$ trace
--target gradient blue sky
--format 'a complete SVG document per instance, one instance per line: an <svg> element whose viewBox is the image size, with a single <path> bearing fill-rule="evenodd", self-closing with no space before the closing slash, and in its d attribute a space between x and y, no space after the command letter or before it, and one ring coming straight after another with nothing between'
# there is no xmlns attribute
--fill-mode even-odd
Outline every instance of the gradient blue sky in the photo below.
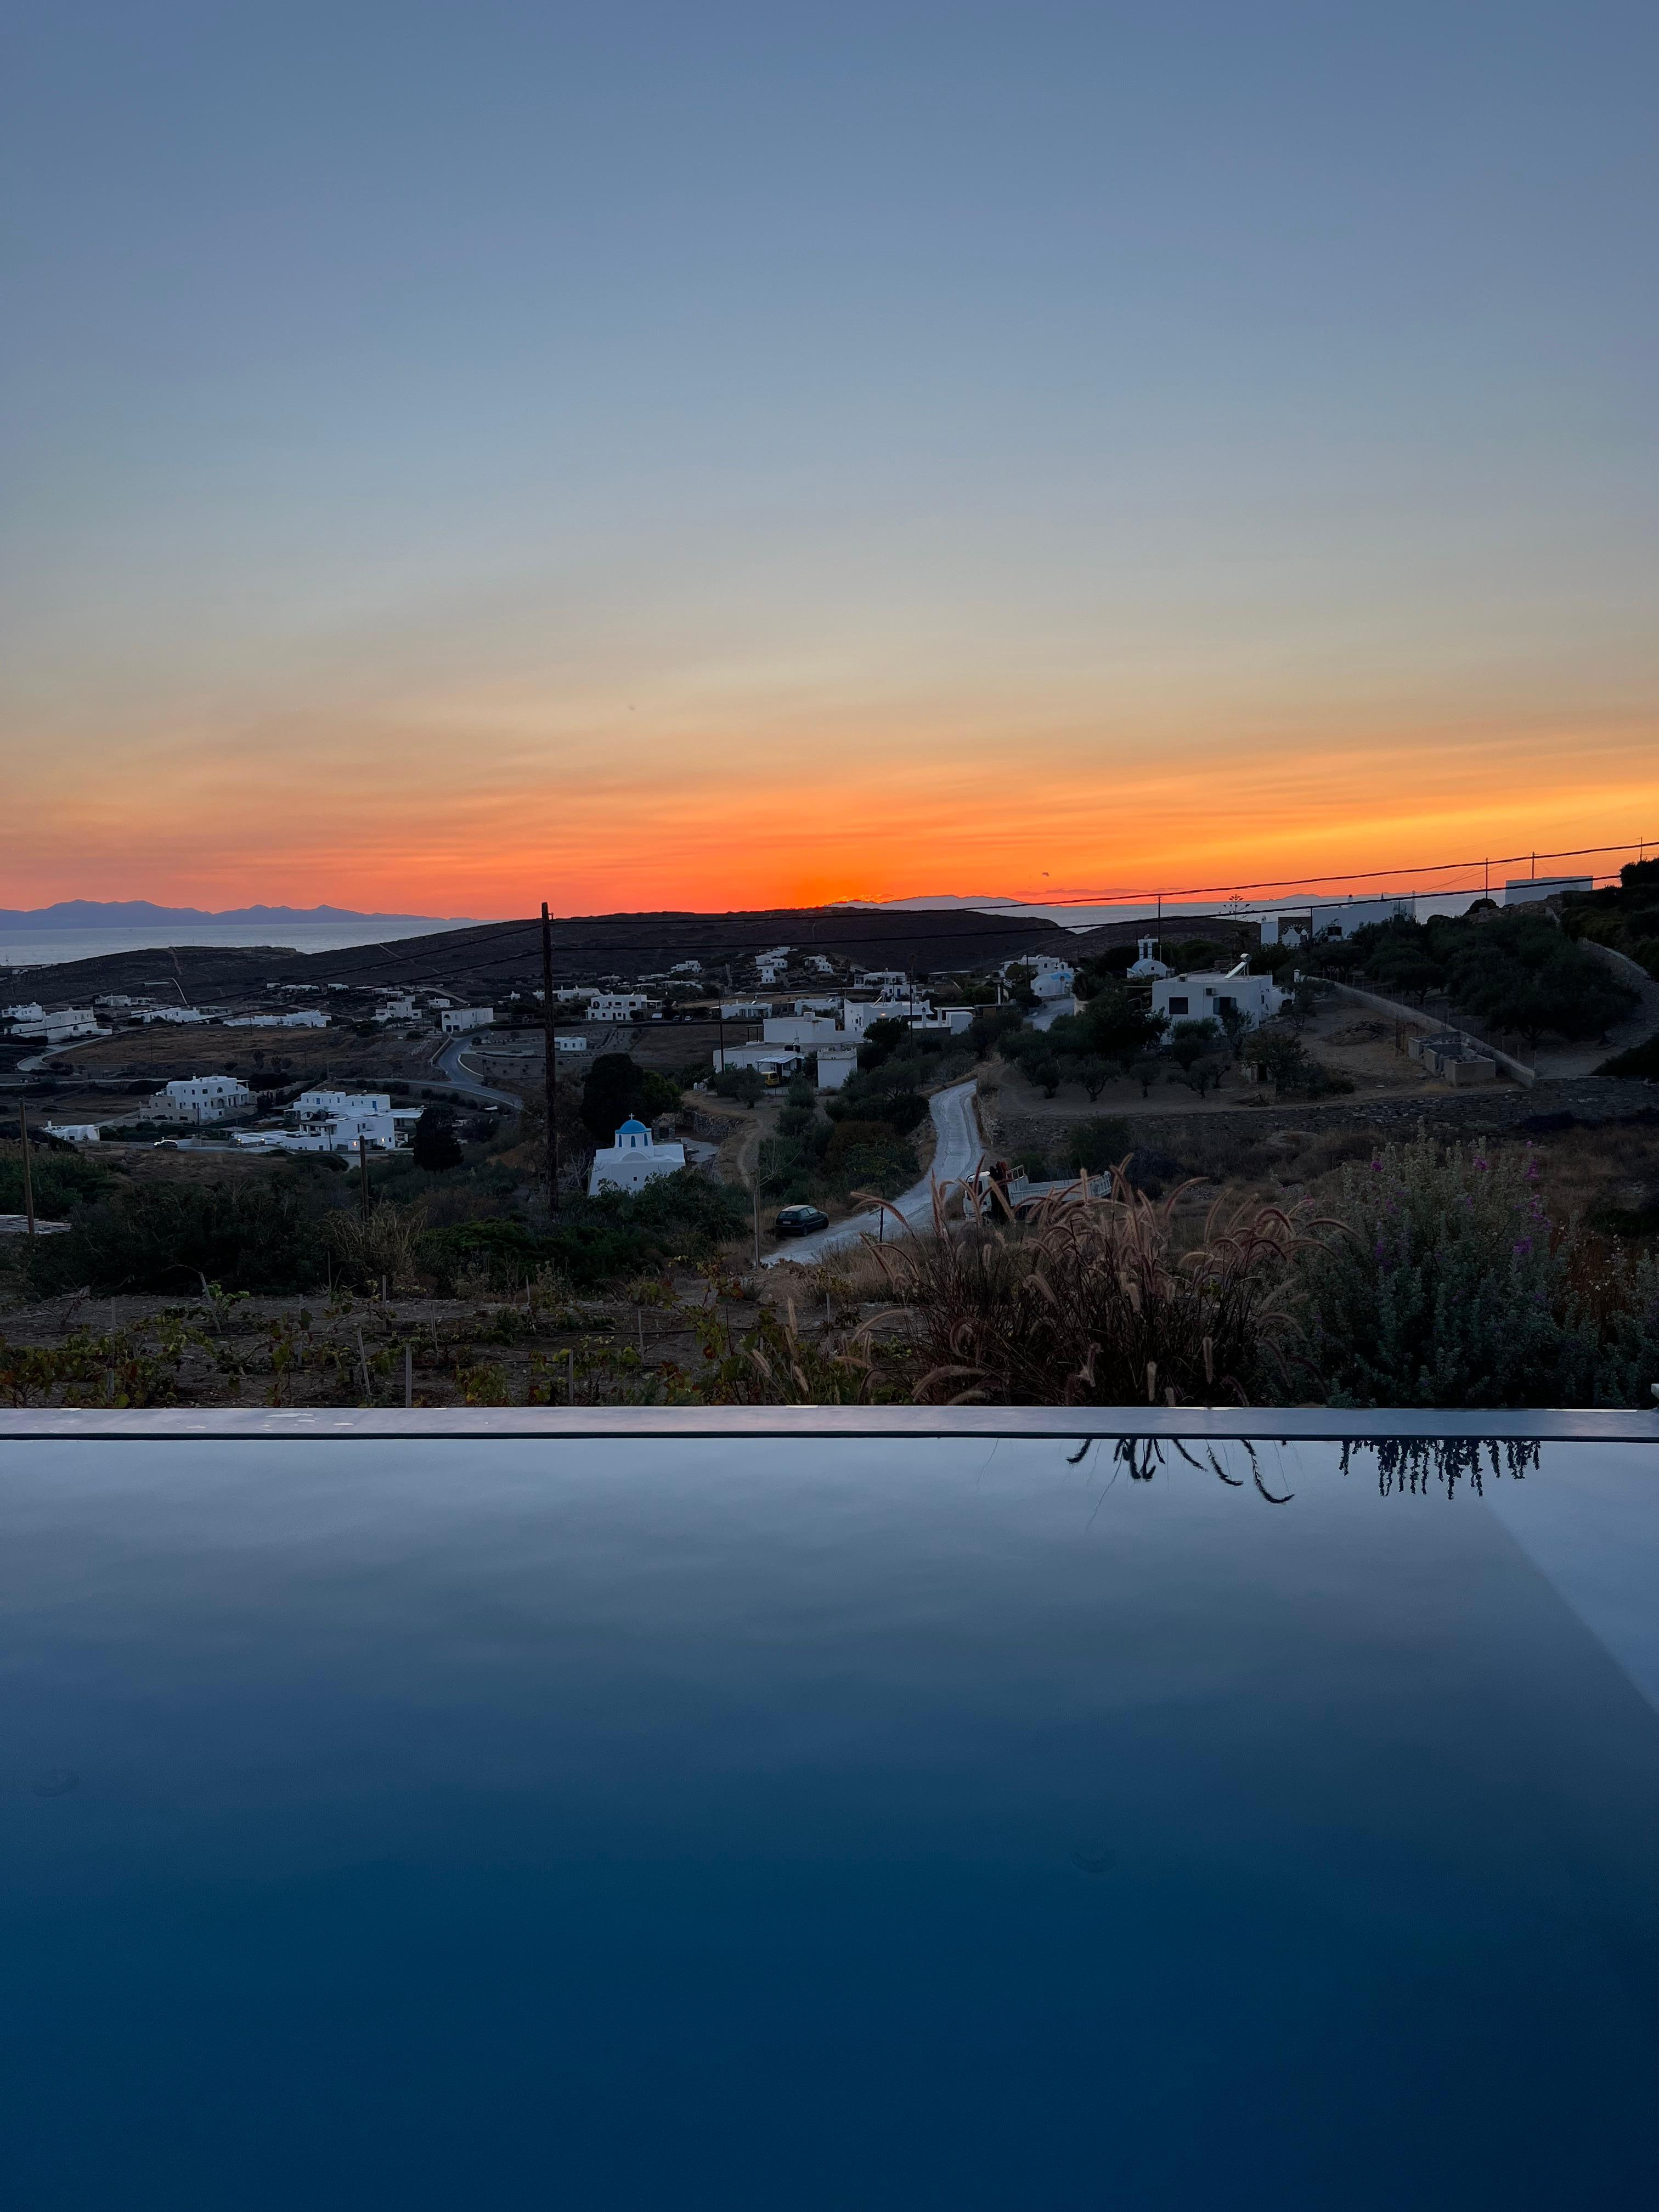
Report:
<svg viewBox="0 0 1659 2212"><path fill-rule="evenodd" d="M1651 6L532 6L62 2L4 17L3 666L0 718L13 805L4 905L77 895L310 901L483 913L939 890L1226 879L1659 833L1655 230L1659 15Z"/></svg>

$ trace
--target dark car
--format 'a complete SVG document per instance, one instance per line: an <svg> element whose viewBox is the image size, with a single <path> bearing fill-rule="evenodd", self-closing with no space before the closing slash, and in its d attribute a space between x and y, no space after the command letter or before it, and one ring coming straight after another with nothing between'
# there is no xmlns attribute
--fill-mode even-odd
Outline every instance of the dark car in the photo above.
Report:
<svg viewBox="0 0 1659 2212"><path fill-rule="evenodd" d="M817 1207L806 1204L799 1204L784 1207L776 1216L775 1225L775 1233L781 1236L809 1234L829 1226L829 1217Z"/></svg>

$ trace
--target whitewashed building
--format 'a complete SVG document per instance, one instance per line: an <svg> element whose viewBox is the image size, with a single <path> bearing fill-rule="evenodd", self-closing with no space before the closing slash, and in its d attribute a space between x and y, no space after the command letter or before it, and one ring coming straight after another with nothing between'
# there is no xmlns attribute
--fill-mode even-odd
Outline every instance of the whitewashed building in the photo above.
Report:
<svg viewBox="0 0 1659 2212"><path fill-rule="evenodd" d="M650 1009L651 1000L646 993L590 993L587 1001L586 1018L596 1023L627 1024L645 1017Z"/></svg>
<svg viewBox="0 0 1659 2212"><path fill-rule="evenodd" d="M39 1040L50 1046L104 1034L92 1010L80 1008L44 1009L33 1002L3 1009L11 1024L8 1034L17 1039Z"/></svg>
<svg viewBox="0 0 1659 2212"><path fill-rule="evenodd" d="M1324 939L1345 939L1361 928L1401 918L1415 918L1416 901L1412 895L1385 895L1318 903L1295 912L1263 915L1260 926L1261 945L1291 945Z"/></svg>
<svg viewBox="0 0 1659 2212"><path fill-rule="evenodd" d="M228 1018L222 1024L226 1027L319 1029L329 1025L330 1017L318 1010L295 1008L280 1013Z"/></svg>
<svg viewBox="0 0 1659 2212"><path fill-rule="evenodd" d="M820 1044L817 1048L817 1088L820 1091L838 1091L858 1069L858 1048L854 1042L839 1044Z"/></svg>
<svg viewBox="0 0 1659 2212"><path fill-rule="evenodd" d="M253 1109L253 1096L247 1085L234 1076L216 1074L171 1080L147 1103L147 1118L203 1126L246 1115Z"/></svg>
<svg viewBox="0 0 1659 2212"><path fill-rule="evenodd" d="M635 1194L651 1181L677 1172L686 1165L684 1146L677 1142L657 1144L649 1127L631 1116L616 1132L612 1146L597 1150L589 1177L588 1196L596 1196L607 1190Z"/></svg>
<svg viewBox="0 0 1659 2212"><path fill-rule="evenodd" d="M443 1031L449 1034L466 1033L492 1026L495 1019L495 1007L448 1006L441 1012L441 1025Z"/></svg>
<svg viewBox="0 0 1659 2212"><path fill-rule="evenodd" d="M1187 974L1169 974L1152 980L1152 1012L1168 1017L1171 1022L1211 1018L1219 1023L1229 1010L1235 1010L1254 1026L1278 1014L1288 995L1277 988L1270 975L1251 975L1245 959L1228 971L1201 971Z"/></svg>
<svg viewBox="0 0 1659 2212"><path fill-rule="evenodd" d="M325 1121L338 1115L365 1114L390 1114L392 1102L388 1093L359 1093L339 1090L316 1089L301 1092L289 1110L301 1121Z"/></svg>

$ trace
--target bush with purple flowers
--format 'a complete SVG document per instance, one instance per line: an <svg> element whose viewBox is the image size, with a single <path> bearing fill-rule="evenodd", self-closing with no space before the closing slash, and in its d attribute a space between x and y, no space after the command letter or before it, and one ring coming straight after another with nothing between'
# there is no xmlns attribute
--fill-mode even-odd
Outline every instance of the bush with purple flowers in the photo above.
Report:
<svg viewBox="0 0 1659 2212"><path fill-rule="evenodd" d="M1486 1155L1477 1146L1442 1146L1421 1134L1413 1144L1387 1146L1367 1166L1346 1168L1338 1212L1346 1226L1303 1263L1304 1334L1297 1364L1311 1393L1334 1406L1425 1407L1650 1404L1650 1384L1659 1381L1659 1270L1650 1255L1638 1265L1604 1250L1587 1270L1586 1241L1576 1225L1553 1221L1545 1207L1536 1156L1529 1149Z"/></svg>

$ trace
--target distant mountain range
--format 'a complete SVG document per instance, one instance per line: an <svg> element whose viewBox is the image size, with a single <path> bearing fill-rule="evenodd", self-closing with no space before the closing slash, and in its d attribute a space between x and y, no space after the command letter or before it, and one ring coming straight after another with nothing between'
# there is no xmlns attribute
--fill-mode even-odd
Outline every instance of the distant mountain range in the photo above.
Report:
<svg viewBox="0 0 1659 2212"><path fill-rule="evenodd" d="M104 902L68 899L37 909L0 909L0 925L9 930L125 928L160 924L198 927L217 923L331 926L342 924L423 925L433 927L471 925L466 919L361 912L324 904L307 909L258 904L228 910L205 910L187 907L164 907L145 900Z"/></svg>

